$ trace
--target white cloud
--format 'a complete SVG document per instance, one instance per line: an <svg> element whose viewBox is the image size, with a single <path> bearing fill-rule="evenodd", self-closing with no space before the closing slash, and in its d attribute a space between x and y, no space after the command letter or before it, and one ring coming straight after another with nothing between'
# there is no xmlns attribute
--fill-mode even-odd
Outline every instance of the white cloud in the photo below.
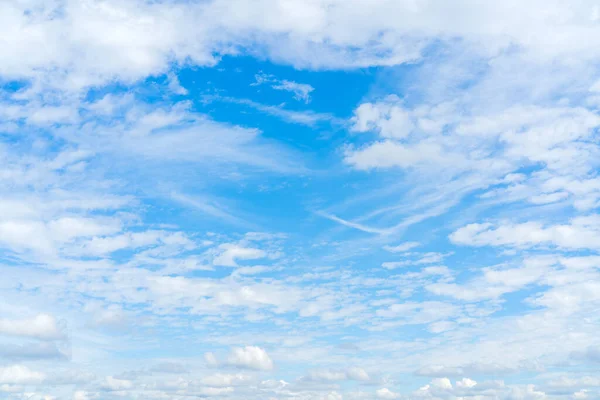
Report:
<svg viewBox="0 0 600 400"><path fill-rule="evenodd" d="M33 318L17 320L0 319L0 334L36 338L46 340L53 340L65 338L65 334L54 317L47 314L40 314Z"/></svg>
<svg viewBox="0 0 600 400"><path fill-rule="evenodd" d="M600 247L600 219L594 215L573 218L570 224L552 225L547 225L537 222L529 222L518 224L505 223L494 226L490 223L468 225L459 229L450 235L450 240L458 244L474 246L496 246L529 247L541 245L550 245L568 249L596 249Z"/></svg>
<svg viewBox="0 0 600 400"><path fill-rule="evenodd" d="M408 137L411 134L415 127L409 112L402 107L400 99L393 96L381 102L377 103L363 103L354 111L355 115L352 119L353 126L353 130L360 132L365 132L371 130L377 132L381 137L386 138L400 139Z"/></svg>
<svg viewBox="0 0 600 400"><path fill-rule="evenodd" d="M272 86L273 89L280 90L288 91L294 93L294 98L305 103L310 103L310 93L314 91L314 89L311 85L294 82L294 81L283 80Z"/></svg>
<svg viewBox="0 0 600 400"><path fill-rule="evenodd" d="M181 95L186 95L189 93L188 90L183 87L180 82L178 78L175 74L171 73L168 76L168 86L171 91L176 94Z"/></svg>
<svg viewBox="0 0 600 400"><path fill-rule="evenodd" d="M393 319L395 324L426 324L450 318L460 313L460 308L450 303L431 301L429 302L411 302L392 304L385 309L380 309L376 311L376 315L380 317Z"/></svg>
<svg viewBox="0 0 600 400"><path fill-rule="evenodd" d="M438 377L443 376L455 376L463 374L463 369L458 367L452 367L441 365L429 365L419 369L419 370L415 372L419 375L424 376Z"/></svg>
<svg viewBox="0 0 600 400"><path fill-rule="evenodd" d="M298 111L285 108L283 104L279 105L268 105L245 99L240 99L231 97L214 95L212 96L204 96L203 100L207 102L222 102L236 104L249 107L262 113L279 118L286 122L293 124L297 124L314 127L324 123L343 126L346 121L336 118L332 113L320 113L309 110Z"/></svg>
<svg viewBox="0 0 600 400"><path fill-rule="evenodd" d="M436 378L431 381L431 385L443 389L452 389L453 387L450 380L447 378Z"/></svg>
<svg viewBox="0 0 600 400"><path fill-rule="evenodd" d="M330 369L324 370L314 370L310 371L304 379L306 380L320 382L333 382L349 380L353 380L358 381L367 382L371 380L371 378L367 372L363 369L359 367L353 367L343 370L334 370Z"/></svg>
<svg viewBox="0 0 600 400"><path fill-rule="evenodd" d="M6 37L19 38L8 43L0 63L0 74L17 78L39 77L43 68L66 80L65 87L99 84L116 78L129 81L164 72L172 61L181 64L187 61L197 65L213 65L216 61L215 54L226 54L236 47L257 47L273 59L301 66L333 68L353 66L392 65L419 57L419 50L434 38L463 37L485 53L494 53L497 49L513 44L529 51L538 58L575 56L587 60L596 56L596 40L577 40L583 35L588 38L596 37L598 26L589 21L595 3L583 0L567 11L562 3L534 1L525 5L519 2L480 5L467 1L459 1L452 10L452 18L447 18L447 11L436 2L429 4L384 1L376 3L361 0L351 5L337 0L319 0L298 4L282 0L263 0L257 3L246 0L236 0L232 3L215 0L210 2L177 4L158 2L149 4L137 1L123 2L86 2L68 1L61 7L37 1L30 5L27 14L23 3L8 3L3 5L2 35ZM24 57L20 52L23 47L32 51ZM554 9L554 13L541 13L541 9ZM148 32L156 33L158 38L149 38ZM237 9L236 14L225 10Z"/></svg>
<svg viewBox="0 0 600 400"><path fill-rule="evenodd" d="M420 246L420 242L406 242L396 246L384 246L384 249L390 252L395 253L400 253L408 251L416 247Z"/></svg>
<svg viewBox="0 0 600 400"><path fill-rule="evenodd" d="M313 381L325 381L323 382L331 381L333 382L338 381L342 381L347 379L347 374L343 371L320 370L318 371L312 371L308 374L306 378Z"/></svg>
<svg viewBox="0 0 600 400"><path fill-rule="evenodd" d="M260 259L266 257L267 253L260 249L243 247L233 244L223 244L219 246L220 253L214 258L213 263L215 265L233 267L238 267L237 260L251 260Z"/></svg>
<svg viewBox="0 0 600 400"><path fill-rule="evenodd" d="M42 382L46 379L46 375L40 372L34 371L25 366L21 365L11 365L13 366L0 367L0 383L11 384L23 385L38 384Z"/></svg>
<svg viewBox="0 0 600 400"><path fill-rule="evenodd" d="M402 255L409 259L401 261L393 262L386 262L382 263L382 267L391 270L403 267L433 264L441 263L448 254L439 253L433 252L427 253L406 253Z"/></svg>
<svg viewBox="0 0 600 400"><path fill-rule="evenodd" d="M582 387L600 387L600 377L586 376L579 377L575 378L571 378L567 376L561 376L560 378L554 379L547 383L551 387L565 388Z"/></svg>
<svg viewBox="0 0 600 400"><path fill-rule="evenodd" d="M322 400L342 400L343 398L342 394L339 393L335 391L333 391L322 397Z"/></svg>
<svg viewBox="0 0 600 400"><path fill-rule="evenodd" d="M240 374L216 374L204 377L201 380L202 384L213 387L228 387L237 385L242 384L250 380L250 378L248 375Z"/></svg>
<svg viewBox="0 0 600 400"><path fill-rule="evenodd" d="M212 0L196 2L89 0L30 0L0 3L0 37L6 37L0 57L0 79L23 89L2 91L0 105L1 129L9 134L0 147L0 243L3 253L0 314L27 315L42 308L73 322L73 353L77 366L88 365L107 379L78 381L73 400L103 397L90 392L100 387L126 397L151 398L198 397L332 399L373 397L373 393L354 392L338 382L350 379L365 383L379 370L408 381L410 370L439 378L409 397L540 399L551 396L535 386L505 386L463 378L454 385L444 376L461 377L468 373L507 374L558 368L568 362L590 365L598 361L597 311L600 291L597 260L559 257L545 263L515 260L507 251L500 261L458 254L443 266L428 266L417 272L382 273L365 268L355 254L373 254L376 265L384 261L374 252L389 240L412 235L403 229L449 211L453 213L415 231L434 247L439 231L452 230L453 244L541 250L597 250L600 242L594 209L600 204L597 73L599 33L597 4L591 0L568 3L552 0L490 2L456 1L450 8L445 1L339 0ZM195 242L202 234L192 218L155 200L165 193L187 192L191 181L200 194L170 198L209 215L214 243L232 242L221 222L243 227L246 222L209 191L232 184L251 192L254 182L242 181L251 172L305 173L299 154L280 146L257 129L226 124L197 113L195 102L172 102L187 93L174 71L180 68L212 65L225 55L253 55L282 64L314 69L390 65L422 59L402 72L402 83L393 70L375 70L377 85L369 94L395 90L404 96L369 97L355 107L350 129L359 132L341 154L347 164L370 175L317 202L341 201L340 212L319 213L334 222L379 237L353 241L333 230L294 244L268 276L250 275L267 267L245 267L226 278L210 264L230 266L274 256L276 251L245 240L202 253ZM65 333L53 317L43 315L27 320L0 319L1 355L61 353ZM173 369L171 378L153 377L166 371L120 372L138 367L137 355L160 348L185 356L191 346L231 345L253 342L262 347L235 348L222 362L207 352L207 365L226 370L205 376L201 368ZM313 128L329 123L346 129L333 115L223 98L219 100ZM235 367L272 372L273 362L263 346L290 371L317 368L310 375L326 384L275 382L256 385L243 374L228 374ZM51 382L61 365L35 361L35 366L53 372L35 372L24 366L0 367L1 391L24 391L16 386ZM292 80L261 78L276 90L288 91L307 104L315 88ZM443 253L401 255L383 266L426 265L443 262ZM592 378L563 382L575 398L593 398ZM110 336L97 327L121 325L131 314L137 323L130 335ZM390 253L404 253L417 246L416 241L383 248ZM83 100L123 85L129 94ZM384 387L374 394L380 398L404 398ZM322 187L322 173L301 178ZM179 221L194 233L174 232L173 221ZM148 104L137 98L160 85ZM411 327L407 336L400 326L421 323L424 333ZM531 287L506 303L501 296ZM25 394L32 400L51 396L39 392ZM459 210L461 198L471 193L467 207ZM67 399L72 393L62 387L54 389ZM94 323L82 322L81 313L87 311ZM566 222L564 208L578 216ZM362 329L379 330L377 334L361 336ZM83 310L91 297L97 307ZM327 245L310 248L312 239ZM32 344L24 339L55 341ZM346 198L363 190L363 198Z"/></svg>
<svg viewBox="0 0 600 400"><path fill-rule="evenodd" d="M386 388L381 388L376 391L376 394L378 398L383 399L395 399L399 397L400 397L399 394L393 392Z"/></svg>
<svg viewBox="0 0 600 400"><path fill-rule="evenodd" d="M133 384L130 380L120 379L115 378L111 376L107 376L102 386L105 390L114 391L128 390L133 388Z"/></svg>
<svg viewBox="0 0 600 400"><path fill-rule="evenodd" d="M354 380L361 381L368 381L371 379L369 375L364 369L357 367L353 367L349 369L346 372L349 378Z"/></svg>
<svg viewBox="0 0 600 400"><path fill-rule="evenodd" d="M77 390L79 391L75 391L73 395L73 400L88 400L91 398L87 395L89 394L85 391Z"/></svg>
<svg viewBox="0 0 600 400"><path fill-rule="evenodd" d="M467 378L463 378L462 380L456 382L456 387L459 388L471 388L477 385L477 382L471 379Z"/></svg>
<svg viewBox="0 0 600 400"><path fill-rule="evenodd" d="M546 399L547 395L543 392L536 389L535 385L530 384L523 387L517 387L513 388L508 396L509 400L529 400Z"/></svg>
<svg viewBox="0 0 600 400"><path fill-rule="evenodd" d="M584 389L574 393L573 394L572 398L575 399L587 399L588 397L588 390Z"/></svg>
<svg viewBox="0 0 600 400"><path fill-rule="evenodd" d="M219 363L214 353L209 352L204 354L204 359L207 365L211 367L214 367L219 365Z"/></svg>
<svg viewBox="0 0 600 400"><path fill-rule="evenodd" d="M264 349L256 346L246 346L243 348L233 348L227 359L227 364L242 368L245 368L257 370L272 370L274 366L273 361Z"/></svg>
<svg viewBox="0 0 600 400"><path fill-rule="evenodd" d="M209 397L226 395L226 394L234 392L234 388L230 387L224 387L220 388L212 387L204 387L206 388L201 388L197 393L203 397Z"/></svg>
<svg viewBox="0 0 600 400"><path fill-rule="evenodd" d="M409 168L426 164L433 164L443 168L452 165L455 167L464 164L459 155L447 153L436 143L420 143L413 146L408 146L388 140L377 142L361 149L350 149L346 151L345 161L349 164L357 169L363 170L393 168L391 167Z"/></svg>
<svg viewBox="0 0 600 400"><path fill-rule="evenodd" d="M264 84L270 84L271 88L278 90L292 92L295 99L306 103L310 103L310 93L315 89L310 85L296 82L284 79L282 80L278 79L272 75L261 73L255 75L255 82L250 85L252 86L256 86Z"/></svg>

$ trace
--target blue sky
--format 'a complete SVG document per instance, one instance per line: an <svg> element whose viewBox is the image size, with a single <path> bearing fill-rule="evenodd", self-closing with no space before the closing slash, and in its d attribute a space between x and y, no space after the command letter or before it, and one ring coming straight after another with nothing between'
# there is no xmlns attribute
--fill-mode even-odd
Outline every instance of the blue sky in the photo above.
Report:
<svg viewBox="0 0 600 400"><path fill-rule="evenodd" d="M531 0L498 2L413 0L208 0L204 1L80 0L9 0L0 4L0 377L0 399L59 400L170 399L366 400L375 399L489 400L600 399L600 191L598 130L600 126L599 7L594 1Z"/></svg>

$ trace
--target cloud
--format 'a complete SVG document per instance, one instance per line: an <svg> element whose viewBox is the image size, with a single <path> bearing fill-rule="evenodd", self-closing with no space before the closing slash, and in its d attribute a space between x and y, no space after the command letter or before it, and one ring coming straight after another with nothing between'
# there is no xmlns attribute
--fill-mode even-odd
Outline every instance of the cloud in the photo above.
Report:
<svg viewBox="0 0 600 400"><path fill-rule="evenodd" d="M421 245L419 242L406 242L396 246L384 246L384 250L394 253L400 253L408 251L412 249Z"/></svg>
<svg viewBox="0 0 600 400"><path fill-rule="evenodd" d="M243 247L232 244L223 244L219 246L220 253L214 258L213 263L215 265L233 267L238 267L237 260L251 260L260 259L266 257L267 253L260 249Z"/></svg>
<svg viewBox="0 0 600 400"><path fill-rule="evenodd" d="M344 370L315 370L311 371L304 377L302 379L307 381L320 382L333 382L351 380L364 382L368 382L372 379L365 370L359 367L354 367Z"/></svg>
<svg viewBox="0 0 600 400"><path fill-rule="evenodd" d="M526 400L533 399L546 399L547 395L543 392L536 389L535 385L530 384L524 387L520 387L512 388L510 393L507 398L511 400L526 399Z"/></svg>
<svg viewBox="0 0 600 400"><path fill-rule="evenodd" d="M314 91L314 88L310 85L287 80L281 80L274 77L274 76L262 73L255 76L255 82L250 86L256 86L268 83L273 89L278 90L292 92L296 100L302 101L306 104L310 102L310 93Z"/></svg>
<svg viewBox="0 0 600 400"><path fill-rule="evenodd" d="M436 378L431 381L431 385L443 389L452 389L453 387L451 381L447 378Z"/></svg>
<svg viewBox="0 0 600 400"><path fill-rule="evenodd" d="M538 222L529 222L518 224L502 224L495 226L490 223L478 224L470 224L457 230L449 236L450 240L458 244L473 246L505 246L523 248L546 245L574 250L581 249L597 249L600 245L600 221L596 215L576 217L572 219L570 224L554 225L545 226Z"/></svg>
<svg viewBox="0 0 600 400"><path fill-rule="evenodd" d="M102 3L93 1L84 5L75 1L69 1L61 6L37 2L27 9L20 3L3 4L3 34L20 39L11 41L0 63L0 74L14 78L49 80L40 71L46 71L54 85L73 89L106 83L113 79L129 82L165 72L171 63L202 65L214 65L220 55L231 53L234 47L247 45L248 34L259 38L263 36L298 35L299 42L282 40L271 44L267 36L260 46L268 51L273 58L285 58L294 63L332 65L351 63L350 55L357 57L356 64L380 63L375 53L386 49L384 44L372 50L361 45L362 40L377 36L379 29L364 32L362 37L351 40L362 48L347 55L345 49L335 50L342 42L335 37L345 34L336 30L328 33L324 30L323 19L327 10L327 3L316 3L310 6L295 6L294 14L299 16L299 20L291 19L286 9L266 2L251 4L246 1L236 1L234 7L240 11L238 19L223 11L224 2L218 1L196 4L148 3L133 1L125 3L112 1ZM313 33L322 38L331 37L332 45L321 45L305 36L307 26L312 26ZM312 60L305 55L307 45L327 53L321 61ZM19 57L19 48L32 49L32 55ZM148 39L148 32L160 33L160 39ZM290 50L295 49L296 54L283 52L286 41ZM404 56L399 54L387 58L403 60ZM404 53L403 48L392 52ZM256 18L263 14L266 19ZM100 58L106 62L97 63Z"/></svg>
<svg viewBox="0 0 600 400"><path fill-rule="evenodd" d="M585 376L578 378L572 378L565 376L561 376L560 378L554 379L547 383L551 387L563 388L580 387L600 387L600 378L589 376Z"/></svg>
<svg viewBox="0 0 600 400"><path fill-rule="evenodd" d="M575 352L575 353L571 355L575 358L587 360L597 363L600 363L600 346L591 346L589 347L583 351L579 352Z"/></svg>
<svg viewBox="0 0 600 400"><path fill-rule="evenodd" d="M288 109L282 105L268 105L256 102L248 99L244 99L222 96L213 95L203 97L203 101L208 102L222 102L241 105L254 109L262 113L275 117L292 124L304 125L310 127L316 127L325 124L330 124L336 126L343 126L346 122L329 113L320 113L309 110L304 110L300 111Z"/></svg>
<svg viewBox="0 0 600 400"><path fill-rule="evenodd" d="M402 267L411 266L434 264L442 263L444 259L448 254L432 252L426 253L408 253L402 254L409 260L405 260L396 262L385 262L381 265L385 268L390 270ZM385 249L389 251L391 250Z"/></svg>
<svg viewBox="0 0 600 400"><path fill-rule="evenodd" d="M115 378L111 376L107 376L104 383L102 385L102 389L110 391L116 391L127 390L133 388L133 384L130 380L120 379Z"/></svg>
<svg viewBox="0 0 600 400"><path fill-rule="evenodd" d="M415 125L411 118L410 113L401 106L401 100L395 96L390 96L382 102L376 103L362 103L354 112L354 117L352 118L353 130L359 132L376 131L382 138L388 138L401 139L407 137L415 129Z"/></svg>
<svg viewBox="0 0 600 400"><path fill-rule="evenodd" d="M219 220L238 225L247 225L247 223L242 219L234 215L222 205L222 199L214 199L195 196L190 196L172 191L171 198L175 201L198 210Z"/></svg>
<svg viewBox="0 0 600 400"><path fill-rule="evenodd" d="M255 370L273 370L274 365L272 360L264 349L256 346L246 346L242 348L233 348L226 361L228 365Z"/></svg>
<svg viewBox="0 0 600 400"><path fill-rule="evenodd" d="M389 390L390 389L385 388L381 388L376 391L376 394L378 398L383 399L396 399L396 398L400 397L400 395Z"/></svg>
<svg viewBox="0 0 600 400"><path fill-rule="evenodd" d="M558 379L568 365L590 372L598 360L599 259L586 256L598 250L597 208L600 204L598 86L599 10L593 0L480 2L336 0L212 0L202 1L30 0L0 3L0 36L6 38L0 57L0 274L0 356L28 364L0 367L0 390L17 399L88 398L281 398L319 400L372 398L493 399L596 398L595 376ZM282 76L259 75L260 94L246 86L258 66ZM275 99L287 95L315 109L299 111ZM205 351L254 342L255 346L235 347L221 358ZM435 378L419 390L410 372ZM273 358L284 368L292 383L278 380ZM247 227L257 231L287 232L285 238L244 232ZM485 375L502 375L506 382L485 382ZM322 130L333 130L326 142L313 136ZM397 382L407 382L405 394L396 393ZM68 321L69 336L53 315ZM128 327L127 336L105 328ZM325 209L315 220L307 210ZM422 242L428 252L412 252ZM373 383L381 390L363 393ZM212 264L240 269L223 271ZM194 356L205 352L205 364Z"/></svg>
<svg viewBox="0 0 600 400"><path fill-rule="evenodd" d="M89 394L85 391L75 391L73 395L73 400L88 400L91 398L87 395Z"/></svg>
<svg viewBox="0 0 600 400"><path fill-rule="evenodd" d="M471 388L477 385L477 382L469 378L464 378L459 381L456 382L456 387L459 388Z"/></svg>
<svg viewBox="0 0 600 400"><path fill-rule="evenodd" d="M368 233L386 234L390 232L387 230L374 228L350 221L345 220L334 215L325 212L319 211L321 212L317 212L318 215L330 220L338 223L342 225L362 231Z"/></svg>
<svg viewBox="0 0 600 400"><path fill-rule="evenodd" d="M47 376L43 373L34 371L25 366L21 365L11 365L13 366L0 367L0 383L10 384L25 385L32 385L38 384L44 381Z"/></svg>
<svg viewBox="0 0 600 400"><path fill-rule="evenodd" d="M201 380L202 384L213 387L228 387L243 384L251 379L248 375L240 374L214 374L202 378Z"/></svg>
<svg viewBox="0 0 600 400"><path fill-rule="evenodd" d="M294 81L283 80L278 83L272 86L273 89L280 90L288 91L294 93L294 98L305 103L310 103L310 93L315 90L311 85L294 82Z"/></svg>
<svg viewBox="0 0 600 400"><path fill-rule="evenodd" d="M463 370L462 368L443 366L445 365L429 365L421 368L416 372L417 375L434 377L453 376L459 376L464 374Z"/></svg>
<svg viewBox="0 0 600 400"><path fill-rule="evenodd" d="M0 334L15 336L34 338L44 340L54 340L63 339L66 337L64 332L57 321L53 316L46 314L40 314L31 319L12 320L2 319L0 321Z"/></svg>
<svg viewBox="0 0 600 400"><path fill-rule="evenodd" d="M37 344L28 343L21 345L0 345L0 356L7 359L14 360L42 360L44 359L65 360L69 359L71 355L69 351L58 348L57 345L50 343L35 343Z"/></svg>
<svg viewBox="0 0 600 400"><path fill-rule="evenodd" d="M334 68L394 65L419 58L421 49L433 41L461 37L473 46L474 51L492 54L513 44L541 60L571 56L585 60L595 58L596 41L577 41L578 36L596 37L597 27L589 18L593 11L594 2L580 1L566 19L560 19L563 4L536 1L525 6L511 1L507 4L480 5L467 1L458 2L452 12L456 18L445 20L446 11L436 3L418 5L408 2L397 3L384 1L375 4L362 0L351 6L343 2L324 0L292 5L284 0L264 0L257 3L246 0L237 0L231 5L238 13L228 13L223 0L198 3L91 2L84 4L71 0L61 6L37 2L24 13L25 5L18 3L5 4L2 11L4 36L19 38L10 42L1 61L0 74L17 78L39 78L42 70L50 72L67 87L77 88L86 85L98 85L116 78L129 81L165 72L170 63L202 65L214 65L220 55L235 53L234 48L266 55L273 60L304 67L319 68ZM540 15L539 8L560 10L551 15ZM31 54L21 58L19 51L22 47L32 49ZM159 33L160 39L149 39L147 32ZM517 5L522 12L517 16L511 12ZM502 23L493 24L500 14Z"/></svg>
<svg viewBox="0 0 600 400"><path fill-rule="evenodd" d="M177 374L181 374L189 372L189 367L181 363L175 362L163 362L156 365L149 369L149 371L159 373Z"/></svg>

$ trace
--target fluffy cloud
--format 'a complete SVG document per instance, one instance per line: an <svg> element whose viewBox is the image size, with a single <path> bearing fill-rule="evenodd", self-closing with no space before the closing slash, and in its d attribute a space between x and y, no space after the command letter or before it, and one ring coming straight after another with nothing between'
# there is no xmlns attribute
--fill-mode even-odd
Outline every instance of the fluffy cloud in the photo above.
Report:
<svg viewBox="0 0 600 400"><path fill-rule="evenodd" d="M574 218L570 224L544 226L538 222L529 222L518 224L500 224L496 226L490 223L478 224L471 224L459 229L450 235L450 240L458 244L474 246L499 246L530 247L540 245L549 245L569 249L596 249L600 247L600 219L595 215Z"/></svg>
<svg viewBox="0 0 600 400"><path fill-rule="evenodd" d="M381 388L376 391L376 394L378 398L385 399L395 399L401 396L397 395L399 394L393 392L386 388Z"/></svg>
<svg viewBox="0 0 600 400"><path fill-rule="evenodd" d="M542 59L555 56L577 56L587 59L595 57L595 40L583 42L578 37L596 37L597 26L589 16L593 15L595 3L582 0L567 11L560 2L535 2L525 5L512 1L502 4L484 5L465 0L458 2L452 10L452 18L447 18L447 11L440 2L422 3L383 1L374 3L363 0L351 5L338 0L320 0L299 4L283 0L264 0L257 2L236 0L233 4L220 0L198 3L145 3L137 1L117 2L67 2L61 6L40 2L3 4L3 36L20 38L9 43L1 61L0 74L16 77L39 77L39 69L50 66L61 73L67 71L67 85L76 87L87 84L96 84L115 77L132 80L165 71L170 62L212 65L217 61L215 55L231 53L235 47L249 47L253 44L273 59L302 66L321 67L338 67L380 65L392 65L417 58L421 48L434 38L464 37L489 53L514 43ZM31 48L31 54L20 58L19 48ZM148 32L160 33L160 39L149 40ZM541 14L540 9L557 11ZM517 16L512 11L516 7L521 11ZM231 8L239 11L235 14L228 12ZM98 59L108 60L97 64Z"/></svg>
<svg viewBox="0 0 600 400"><path fill-rule="evenodd" d="M221 266L235 267L238 266L237 261L240 260L253 260L263 258L268 254L260 249L243 247L232 244L224 244L220 246L221 252L213 259L213 264Z"/></svg>
<svg viewBox="0 0 600 400"><path fill-rule="evenodd" d="M43 373L32 370L25 366L21 365L11 365L13 366L0 367L0 383L11 384L23 385L38 384L44 381L47 376Z"/></svg>
<svg viewBox="0 0 600 400"><path fill-rule="evenodd" d="M310 371L308 375L304 377L305 380L319 382L332 382L348 380L353 380L358 381L367 382L371 380L371 378L367 372L363 369L358 367L353 367L345 370L316 370Z"/></svg>
<svg viewBox="0 0 600 400"><path fill-rule="evenodd" d="M42 314L30 319L10 320L4 319L0 320L0 334L35 338L45 340L53 340L65 338L65 334L54 317L47 314Z"/></svg>
<svg viewBox="0 0 600 400"><path fill-rule="evenodd" d="M227 363L236 367L260 370L269 370L273 369L274 365L272 360L265 350L256 346L246 346L243 348L236 348L232 349L230 354L227 359Z"/></svg>
<svg viewBox="0 0 600 400"><path fill-rule="evenodd" d="M228 387L237 385L242 384L250 380L250 378L248 375L240 374L216 374L204 377L203 377L201 381L204 385L215 387Z"/></svg>
<svg viewBox="0 0 600 400"><path fill-rule="evenodd" d="M103 385L102 384L103 389L111 391L117 391L130 389L133 387L133 383L128 380L115 378L111 376L107 376Z"/></svg>
<svg viewBox="0 0 600 400"><path fill-rule="evenodd" d="M87 393L88 392L82 391L76 391L73 395L73 400L86 400L90 399L90 398Z"/></svg>

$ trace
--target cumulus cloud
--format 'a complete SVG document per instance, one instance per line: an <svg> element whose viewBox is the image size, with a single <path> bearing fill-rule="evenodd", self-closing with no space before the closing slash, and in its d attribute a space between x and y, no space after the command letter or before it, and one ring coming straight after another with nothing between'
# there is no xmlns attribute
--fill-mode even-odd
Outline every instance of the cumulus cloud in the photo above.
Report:
<svg viewBox="0 0 600 400"><path fill-rule="evenodd" d="M265 350L256 346L246 346L242 348L233 348L226 361L226 364L238 367L257 370L271 370L274 368L274 364L272 360Z"/></svg>
<svg viewBox="0 0 600 400"><path fill-rule="evenodd" d="M134 383L129 380L115 378L111 376L107 376L102 386L104 390L113 391L117 391L131 389Z"/></svg>
<svg viewBox="0 0 600 400"><path fill-rule="evenodd" d="M238 385L250 381L251 378L247 375L241 374L214 374L202 378L201 382L205 385L213 387L229 387Z"/></svg>
<svg viewBox="0 0 600 400"><path fill-rule="evenodd" d="M570 224L554 225L545 226L538 222L529 222L518 224L507 223L496 225L490 223L478 224L470 224L459 229L450 235L450 240L458 244L474 246L496 246L529 247L540 245L550 245L574 250L581 249L597 249L600 245L600 221L596 215L591 215L574 218Z"/></svg>
<svg viewBox="0 0 600 400"><path fill-rule="evenodd" d="M471 379L467 378L464 378L459 381L456 382L456 387L459 388L471 388L477 385L477 382Z"/></svg>
<svg viewBox="0 0 600 400"><path fill-rule="evenodd" d="M330 369L318 370L311 370L303 379L305 380L319 382L332 382L348 380L367 382L371 380L371 378L365 370L359 367L353 367L343 370L334 370Z"/></svg>
<svg viewBox="0 0 600 400"><path fill-rule="evenodd" d="M73 395L73 400L88 400L91 398L87 395L89 394L85 391L75 391Z"/></svg>
<svg viewBox="0 0 600 400"><path fill-rule="evenodd" d="M220 252L213 260L213 264L221 266L235 267L238 266L237 261L240 260L252 260L264 258L268 254L261 249L244 247L233 244L224 244L219 246Z"/></svg>
<svg viewBox="0 0 600 400"><path fill-rule="evenodd" d="M20 319L16 320L0 319L0 334L15 336L28 337L45 340L53 340L65 338L65 334L55 317L47 314L40 314L30 319Z"/></svg>
<svg viewBox="0 0 600 400"><path fill-rule="evenodd" d="M562 9L558 2L536 2L526 5L516 2L480 5L467 1L458 2L452 12L456 18L448 19L444 9L437 2L417 6L410 2L369 2L362 0L353 5L333 0L320 0L294 5L284 0L259 1L237 0L232 4L214 0L200 3L92 2L84 4L70 0L61 7L52 3L34 2L26 9L24 3L8 3L3 6L3 33L15 38L5 50L0 71L3 75L18 78L38 78L42 68L52 71L69 87L98 84L117 78L129 81L164 72L171 62L213 66L220 55L231 53L233 48L256 46L273 59L301 66L328 68L379 65L393 65L418 58L422 47L435 38L464 37L483 51L493 52L512 44L528 50L538 58L576 56L586 59L594 57L595 41L576 41L584 28L590 38L598 28L589 18L595 8L592 1L580 1L565 20L554 15L543 17L537 9ZM32 48L31 54L21 58L19 48ZM160 33L160 39L148 39L148 32ZM239 12L235 14L227 13L225 5L230 5ZM511 12L516 6L522 11L517 15Z"/></svg>
<svg viewBox="0 0 600 400"><path fill-rule="evenodd" d="M44 373L35 371L25 366L21 365L14 365L10 366L0 367L0 383L22 385L38 384L42 382L46 379L46 375Z"/></svg>
<svg viewBox="0 0 600 400"><path fill-rule="evenodd" d="M386 388L381 388L376 391L376 394L378 398L383 399L395 399L399 397L400 397L399 394L393 392Z"/></svg>
<svg viewBox="0 0 600 400"><path fill-rule="evenodd" d="M211 367L228 366L251 370L271 370L275 367L273 361L265 350L257 346L233 347L227 357L224 361L219 360L215 354L211 352L204 354L204 358L207 365ZM237 381L241 379L245 379L245 375L238 374L236 375L224 375L218 374L205 378L215 382L220 380Z"/></svg>

